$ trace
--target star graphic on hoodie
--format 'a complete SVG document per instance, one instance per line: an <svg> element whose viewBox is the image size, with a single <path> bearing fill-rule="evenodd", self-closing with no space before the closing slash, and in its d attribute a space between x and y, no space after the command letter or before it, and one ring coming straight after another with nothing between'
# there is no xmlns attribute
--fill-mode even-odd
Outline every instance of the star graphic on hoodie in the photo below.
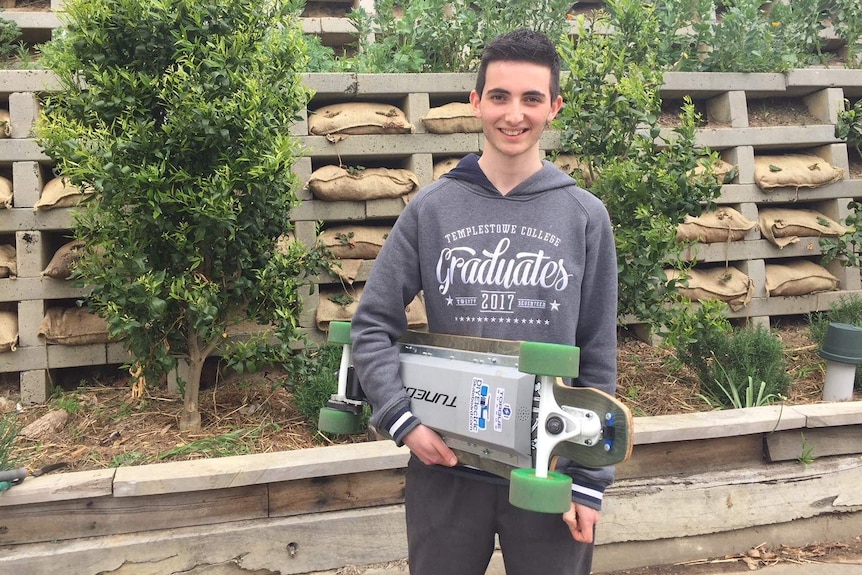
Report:
<svg viewBox="0 0 862 575"><path fill-rule="evenodd" d="M556 301L551 302L551 311L558 311L559 309L561 304L555 300Z"/></svg>

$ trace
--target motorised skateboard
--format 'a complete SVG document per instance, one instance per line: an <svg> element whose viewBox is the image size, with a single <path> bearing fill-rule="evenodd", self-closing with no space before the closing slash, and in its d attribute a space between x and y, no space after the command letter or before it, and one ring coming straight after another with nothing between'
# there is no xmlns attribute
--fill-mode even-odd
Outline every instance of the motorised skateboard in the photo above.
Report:
<svg viewBox="0 0 862 575"><path fill-rule="evenodd" d="M463 463L510 479L510 503L534 511L555 513L569 510L571 499L571 477L551 470L556 457L564 457L586 467L600 467L618 464L631 456L633 419L627 407L609 394L594 388L566 386L561 378L577 378L579 367L579 347L553 344L499 340L450 335L409 332L400 341L400 374L411 401L411 411L426 425L436 430ZM346 434L359 432L364 394L352 368L350 322L331 322L328 341L343 345L337 392L320 412L318 428L328 433Z"/></svg>

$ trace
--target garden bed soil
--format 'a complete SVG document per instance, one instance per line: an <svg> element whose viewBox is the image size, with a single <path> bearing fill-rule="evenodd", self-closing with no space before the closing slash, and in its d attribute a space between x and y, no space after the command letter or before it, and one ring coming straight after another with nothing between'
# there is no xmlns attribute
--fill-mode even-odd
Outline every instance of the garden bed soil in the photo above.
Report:
<svg viewBox="0 0 862 575"><path fill-rule="evenodd" d="M222 375L214 368L205 371L200 398L203 430L194 434L180 432L177 426L183 399L168 393L164 387L148 388L140 399L131 396L131 378L114 367L54 371L54 384L65 391L55 393L47 404L21 405L17 423L23 427L52 412L65 420L57 429L31 438L17 437L13 452L20 464L35 470L54 464L65 464L66 470L84 470L169 461L300 449L336 443L366 441L365 435L334 439L323 435L296 409L289 374L276 367L251 375ZM625 330L619 338L618 371L618 394L636 416L667 415L711 410L710 406L699 396L700 388L695 375L674 364L671 351L644 342ZM792 381L786 404L798 404L820 402L825 367L810 339L806 320L802 317L781 319L775 331L784 344L788 368ZM9 374L0 385L0 412L15 410L19 403L17 374Z"/></svg>

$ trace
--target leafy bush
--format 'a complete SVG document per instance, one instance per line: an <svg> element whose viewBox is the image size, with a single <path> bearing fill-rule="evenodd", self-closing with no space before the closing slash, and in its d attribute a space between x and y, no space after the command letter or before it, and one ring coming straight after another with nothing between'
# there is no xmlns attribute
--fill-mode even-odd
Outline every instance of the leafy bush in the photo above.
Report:
<svg viewBox="0 0 862 575"><path fill-rule="evenodd" d="M361 73L469 72L476 69L482 50L489 40L500 34L517 28L526 27L546 33L551 38L559 38L565 30L567 12L572 6L572 0L541 0L526 3L522 0L413 0L406 2L391 0L375 0L374 14L370 14L360 7L348 16L358 31L357 54L342 64L344 68Z"/></svg>
<svg viewBox="0 0 862 575"><path fill-rule="evenodd" d="M0 60L6 60L14 54L18 48L18 43L17 41L21 34L21 30L15 22L0 17Z"/></svg>
<svg viewBox="0 0 862 575"><path fill-rule="evenodd" d="M779 339L767 329L762 327L746 327L725 331L718 325L702 331L699 338L680 345L677 349L677 356L682 363L694 370L700 381L703 395L729 407L734 405L734 397L781 397L786 394L790 383L790 377L787 372L783 345Z"/></svg>
<svg viewBox="0 0 862 575"><path fill-rule="evenodd" d="M695 136L698 117L691 102L687 101L680 113L680 125L668 133L662 132L657 122L661 113L660 88L664 78L657 65L659 23L653 8L647 4L630 0L611 0L606 3L607 12L589 21L579 20L576 38L562 42L561 55L572 72L563 82L562 93L565 104L553 125L560 131L560 151L575 155L584 165L579 179L589 181L589 189L603 200L609 211L614 229L619 269L619 313L632 315L654 326L660 326L668 321L668 304L674 303L674 284L667 282L664 269L671 266L683 269L690 265L681 256L685 246L676 240L677 227L687 215L699 215L720 193L722 183L711 177L694 178L692 174L699 162L709 167L717 156L695 146ZM612 27L614 34L601 32Z"/></svg>
<svg viewBox="0 0 862 575"><path fill-rule="evenodd" d="M177 364L176 355L186 355L191 367L180 428L199 429L197 398L202 362L216 349L230 357L234 341L226 339L229 326L244 319L275 327L277 338L261 333L253 339L260 352L252 354L246 341L231 366L253 368L262 356L275 360L289 354L291 342L299 338L300 289L325 265L319 253L295 241L284 250L275 249L277 240L291 230L290 211L298 202L299 181L290 168L302 152L289 130L310 97L300 76L307 62L296 5L275 0L261 4L254 0L144 0L71 0L63 4L68 24L43 50L45 59L63 82L64 89L46 99L44 117L36 127L40 143L63 175L94 192L75 216L75 234L87 247L75 273L92 290L88 305L107 320L111 336L125 343L141 376L155 382Z"/></svg>

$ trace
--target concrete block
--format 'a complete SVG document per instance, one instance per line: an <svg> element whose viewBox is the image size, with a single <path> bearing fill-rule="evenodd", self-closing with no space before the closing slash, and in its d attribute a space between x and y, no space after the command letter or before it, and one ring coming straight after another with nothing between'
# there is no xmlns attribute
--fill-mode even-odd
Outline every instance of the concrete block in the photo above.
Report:
<svg viewBox="0 0 862 575"><path fill-rule="evenodd" d="M109 343L106 347L106 360L108 365L124 364L129 361L131 357L128 351L124 347L122 343Z"/></svg>
<svg viewBox="0 0 862 575"><path fill-rule="evenodd" d="M289 132L291 135L298 136L303 136L308 135L308 113L306 109L302 109L299 114L300 118L290 125Z"/></svg>
<svg viewBox="0 0 862 575"><path fill-rule="evenodd" d="M765 285L766 281L765 264L764 260L750 260L737 262L736 267L745 274L750 277L754 284L754 298L768 297Z"/></svg>
<svg viewBox="0 0 862 575"><path fill-rule="evenodd" d="M404 156L417 153L447 154L456 155L479 151L481 134L401 134L399 135L376 135L348 136L338 142L331 142L322 136L308 136L300 139L308 154L314 158L322 161L331 160L338 162L349 163L351 158L363 158L369 156Z"/></svg>
<svg viewBox="0 0 862 575"><path fill-rule="evenodd" d="M353 73L307 73L302 76L303 84L315 91L314 103L318 103L321 101L343 101L351 98L357 94L358 90L358 86L357 75Z"/></svg>
<svg viewBox="0 0 862 575"><path fill-rule="evenodd" d="M178 357L177 367L167 374L167 392L174 394L181 394L182 385L190 379L191 365L187 358L182 357Z"/></svg>
<svg viewBox="0 0 862 575"><path fill-rule="evenodd" d="M706 72L702 73L680 72L666 72L663 76L664 83L660 90L663 98L681 97L685 95L704 97L711 97L729 91L740 91L775 94L780 94L786 90L784 74L774 73L764 73Z"/></svg>
<svg viewBox="0 0 862 575"><path fill-rule="evenodd" d="M292 171L296 176L299 182L299 186L296 192L298 198L304 201L313 199L313 196L311 192L307 187L307 183L313 171L312 159L309 157L304 157L300 158L297 158L292 167Z"/></svg>
<svg viewBox="0 0 862 575"><path fill-rule="evenodd" d="M812 148L810 152L825 159L831 165L842 170L846 178L849 173L849 158L846 144L840 144L828 144Z"/></svg>
<svg viewBox="0 0 862 575"><path fill-rule="evenodd" d="M425 127L421 119L427 115L430 109L430 101L427 93L412 93L407 95L404 105L404 112L410 122L414 125L416 133L426 133Z"/></svg>
<svg viewBox="0 0 862 575"><path fill-rule="evenodd" d="M752 221L757 222L759 217L758 206L754 203L747 202L738 205L736 208L744 217ZM744 237L743 240L757 240L761 239L761 235L759 225L755 225Z"/></svg>
<svg viewBox="0 0 862 575"><path fill-rule="evenodd" d="M430 154L412 154L408 159L406 168L414 173L419 181L420 187L430 184L433 180L433 156Z"/></svg>
<svg viewBox="0 0 862 575"><path fill-rule="evenodd" d="M295 228L294 232L296 239L310 246L315 244L317 240L317 221L299 221L295 223Z"/></svg>
<svg viewBox="0 0 862 575"><path fill-rule="evenodd" d="M44 347L44 343L38 336L39 329L44 316L45 305L42 300L29 300L18 302L19 347Z"/></svg>
<svg viewBox="0 0 862 575"><path fill-rule="evenodd" d="M61 345L49 344L47 346L48 368L59 368L84 366L107 365L107 350L105 344L73 345Z"/></svg>
<svg viewBox="0 0 862 575"><path fill-rule="evenodd" d="M721 156L726 161L737 167L738 172L735 181L740 184L754 184L754 148L751 146L736 146L722 152Z"/></svg>
<svg viewBox="0 0 862 575"><path fill-rule="evenodd" d="M843 110L843 101L844 97L843 90L839 88L826 88L805 96L803 99L810 113L824 123L833 125L837 124L838 118L838 113Z"/></svg>
<svg viewBox="0 0 862 575"><path fill-rule="evenodd" d="M42 232L30 231L20 231L16 233L16 244L18 275L22 278L38 278L47 265L53 253Z"/></svg>
<svg viewBox="0 0 862 575"><path fill-rule="evenodd" d="M40 105L34 93L28 92L16 92L9 95L9 107L11 123L12 138L29 138L34 136L34 125L40 113Z"/></svg>
<svg viewBox="0 0 862 575"><path fill-rule="evenodd" d="M361 74L357 75L358 83L358 94L363 95L373 95L421 93L426 93L435 97L437 101L466 101L475 84L476 77L474 73L436 73L434 74Z"/></svg>
<svg viewBox="0 0 862 575"><path fill-rule="evenodd" d="M397 218L403 210L405 204L404 199L400 198L391 198L367 201L366 206L366 217L372 219Z"/></svg>
<svg viewBox="0 0 862 575"><path fill-rule="evenodd" d="M291 218L294 221L343 221L360 220L365 217L365 202L358 201L348 202L327 202L315 200L309 200L303 202L300 206L292 211Z"/></svg>
<svg viewBox="0 0 862 575"><path fill-rule="evenodd" d="M36 203L40 197L41 190L43 186L43 174L39 163L32 161L20 161L13 163L12 168L13 184L14 192L13 203L15 207L27 207L32 208Z"/></svg>
<svg viewBox="0 0 862 575"><path fill-rule="evenodd" d="M26 139L13 139L0 139L0 156L5 162L28 161L34 161L46 163L50 162L51 160L38 145L34 140Z"/></svg>
<svg viewBox="0 0 862 575"><path fill-rule="evenodd" d="M707 100L707 118L709 123L726 125L733 128L748 127L748 116L745 93L741 91L730 91L718 95Z"/></svg>
<svg viewBox="0 0 862 575"><path fill-rule="evenodd" d="M34 369L20 372L19 377L21 400L22 404L30 404L45 403L51 394L52 386L49 374L46 369Z"/></svg>

